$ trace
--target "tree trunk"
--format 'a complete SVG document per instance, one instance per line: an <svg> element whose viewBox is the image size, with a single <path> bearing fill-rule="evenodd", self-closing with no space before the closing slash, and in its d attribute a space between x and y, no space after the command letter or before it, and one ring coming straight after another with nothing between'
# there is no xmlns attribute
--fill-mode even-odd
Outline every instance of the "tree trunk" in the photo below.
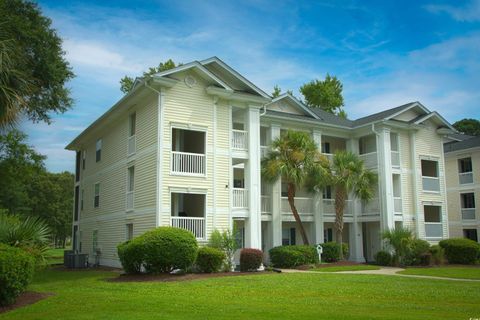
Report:
<svg viewBox="0 0 480 320"><path fill-rule="evenodd" d="M335 221L336 237L336 241L340 246L340 260L344 260L342 244L343 238L343 230L344 224L343 219L346 196L345 189L341 187L337 187L335 191L335 210L336 216Z"/></svg>
<svg viewBox="0 0 480 320"><path fill-rule="evenodd" d="M302 236L303 244L308 245L309 245L309 243L308 238L303 225L301 219L295 206L294 200L295 196L295 185L291 183L288 183L288 200L291 210L296 221L298 227Z"/></svg>

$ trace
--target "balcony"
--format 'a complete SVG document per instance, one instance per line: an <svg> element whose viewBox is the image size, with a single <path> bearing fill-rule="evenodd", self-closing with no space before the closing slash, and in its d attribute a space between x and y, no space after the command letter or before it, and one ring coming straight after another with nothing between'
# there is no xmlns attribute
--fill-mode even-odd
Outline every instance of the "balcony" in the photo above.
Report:
<svg viewBox="0 0 480 320"><path fill-rule="evenodd" d="M336 214L335 209L335 200L333 199L323 199L323 213L326 215L334 215ZM351 200L346 200L344 211L344 216L349 216L353 215L353 201Z"/></svg>
<svg viewBox="0 0 480 320"><path fill-rule="evenodd" d="M135 154L136 150L136 137L137 136L133 135L128 138L128 146L127 155L129 156Z"/></svg>
<svg viewBox="0 0 480 320"><path fill-rule="evenodd" d="M129 211L133 210L134 208L134 191L127 191L126 194L126 210Z"/></svg>
<svg viewBox="0 0 480 320"><path fill-rule="evenodd" d="M441 222L436 222L434 223L430 222L426 222L425 225L425 234L426 238L442 238L443 236L443 226Z"/></svg>
<svg viewBox="0 0 480 320"><path fill-rule="evenodd" d="M400 166L400 155L398 151L391 151L391 163L392 167L399 168Z"/></svg>
<svg viewBox="0 0 480 320"><path fill-rule="evenodd" d="M171 151L171 170L172 174L186 175L191 176L205 176L206 171L205 160L205 154L191 153L187 152Z"/></svg>
<svg viewBox="0 0 480 320"><path fill-rule="evenodd" d="M295 206L299 214L313 214L313 202L312 198L302 197L296 197L294 198L295 204ZM281 200L281 209L282 213L291 213L291 210L290 205L288 201L288 197L282 197Z"/></svg>
<svg viewBox="0 0 480 320"><path fill-rule="evenodd" d="M463 172L459 173L459 184L469 184L473 183L473 172Z"/></svg>
<svg viewBox="0 0 480 320"><path fill-rule="evenodd" d="M364 163L365 167L368 168L376 168L378 164L377 156L377 152L369 152L371 153L360 154L359 157Z"/></svg>
<svg viewBox="0 0 480 320"><path fill-rule="evenodd" d="M266 158L269 152L269 147L267 146L260 146L260 149L261 159Z"/></svg>
<svg viewBox="0 0 480 320"><path fill-rule="evenodd" d="M423 189L424 191L433 192L440 192L440 182L438 177L422 176L422 181Z"/></svg>
<svg viewBox="0 0 480 320"><path fill-rule="evenodd" d="M367 202L365 201L361 201L361 211L362 215L374 215L379 214L380 210L379 209L379 200L378 198L374 198Z"/></svg>
<svg viewBox="0 0 480 320"><path fill-rule="evenodd" d="M177 217L171 216L171 226L174 227L184 229L192 232L197 239L205 239L205 217Z"/></svg>
<svg viewBox="0 0 480 320"><path fill-rule="evenodd" d="M261 213L264 214L269 214L271 213L270 204L270 198L271 197L262 195L261 198Z"/></svg>
<svg viewBox="0 0 480 320"><path fill-rule="evenodd" d="M238 130L234 129L233 131L232 129L232 139L231 144L232 142L232 149L238 150L245 151L248 149L248 132L243 130Z"/></svg>
<svg viewBox="0 0 480 320"><path fill-rule="evenodd" d="M248 208L248 191L247 189L239 188L233 188L232 193L233 200L232 203L232 207L235 208Z"/></svg>
<svg viewBox="0 0 480 320"><path fill-rule="evenodd" d="M475 220L475 208L462 208L461 211L462 216L462 220Z"/></svg>
<svg viewBox="0 0 480 320"><path fill-rule="evenodd" d="M394 213L397 214L401 214L402 212L402 201L401 197L393 197L394 205Z"/></svg>

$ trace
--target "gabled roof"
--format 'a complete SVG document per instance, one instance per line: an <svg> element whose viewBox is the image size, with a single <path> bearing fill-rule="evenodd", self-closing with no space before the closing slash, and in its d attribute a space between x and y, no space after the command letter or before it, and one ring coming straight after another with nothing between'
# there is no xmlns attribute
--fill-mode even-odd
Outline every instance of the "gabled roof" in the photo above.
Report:
<svg viewBox="0 0 480 320"><path fill-rule="evenodd" d="M295 97L288 93L285 93L275 98L269 103L266 105L267 109L269 105L276 103L282 100L287 100L291 102L299 109L303 111L308 115L309 115L315 119L321 119L321 117L314 112Z"/></svg>
<svg viewBox="0 0 480 320"><path fill-rule="evenodd" d="M471 138L460 141L455 142L451 142L444 144L444 151L445 153L469 149L473 148L480 147L480 136L476 136Z"/></svg>
<svg viewBox="0 0 480 320"><path fill-rule="evenodd" d="M404 112L418 105L422 106L424 108L419 102L411 102L406 104L393 108L382 111L368 116L363 117L353 121L353 126L355 127L374 122L384 120L389 120L403 112ZM428 110L425 111L429 112Z"/></svg>
<svg viewBox="0 0 480 320"><path fill-rule="evenodd" d="M474 136L468 135L461 133L452 133L448 135L449 138L456 141L461 141L465 140L476 137Z"/></svg>

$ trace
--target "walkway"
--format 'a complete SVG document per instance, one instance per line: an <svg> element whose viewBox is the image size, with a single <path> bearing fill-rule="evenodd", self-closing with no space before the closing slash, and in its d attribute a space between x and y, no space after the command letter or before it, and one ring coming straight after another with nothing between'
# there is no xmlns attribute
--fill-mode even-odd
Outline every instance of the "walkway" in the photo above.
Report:
<svg viewBox="0 0 480 320"><path fill-rule="evenodd" d="M394 276L414 278L435 279L440 280L459 281L476 282L480 282L480 280L474 279L466 279L452 278L432 276L400 274L396 272L406 270L402 268L392 267L382 267L378 270L369 270L349 271L327 272L323 273L344 274L356 274L379 275ZM314 273L318 274L323 272L315 271L304 270L290 269L281 269L282 273Z"/></svg>

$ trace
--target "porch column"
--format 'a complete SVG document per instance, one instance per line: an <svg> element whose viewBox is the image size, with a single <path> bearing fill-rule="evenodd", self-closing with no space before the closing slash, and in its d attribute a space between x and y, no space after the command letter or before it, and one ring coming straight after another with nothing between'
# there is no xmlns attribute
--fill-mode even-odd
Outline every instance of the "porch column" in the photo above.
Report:
<svg viewBox="0 0 480 320"><path fill-rule="evenodd" d="M323 196L321 191L313 193L313 198L314 222L314 239L312 239L312 243L318 244L324 242L324 230L323 207ZM321 131L317 130L312 130L312 136L314 141L317 145L319 153L321 151Z"/></svg>
<svg viewBox="0 0 480 320"><path fill-rule="evenodd" d="M249 215L246 220L245 237L246 246L252 248L261 249L261 209L260 204L261 200L260 161L260 107L251 105L246 111L246 121L245 125L248 132L248 146L249 158L246 167L246 182L248 193Z"/></svg>
<svg viewBox="0 0 480 320"><path fill-rule="evenodd" d="M379 184L380 190L379 197L381 201L381 230L383 231L394 228L394 214L393 191L392 169L391 160L391 153L390 132L390 128L383 128L379 130L379 134L377 138L377 146L378 158Z"/></svg>
<svg viewBox="0 0 480 320"><path fill-rule="evenodd" d="M349 260L362 263L366 261L364 256L363 249L363 236L362 223L354 221L355 222L349 223Z"/></svg>
<svg viewBox="0 0 480 320"><path fill-rule="evenodd" d="M271 224L272 232L272 243L273 247L280 246L282 245L282 225L281 202L281 178L272 184L271 203L271 208L272 220ZM270 130L270 141L272 142L280 136L280 124L272 124Z"/></svg>

